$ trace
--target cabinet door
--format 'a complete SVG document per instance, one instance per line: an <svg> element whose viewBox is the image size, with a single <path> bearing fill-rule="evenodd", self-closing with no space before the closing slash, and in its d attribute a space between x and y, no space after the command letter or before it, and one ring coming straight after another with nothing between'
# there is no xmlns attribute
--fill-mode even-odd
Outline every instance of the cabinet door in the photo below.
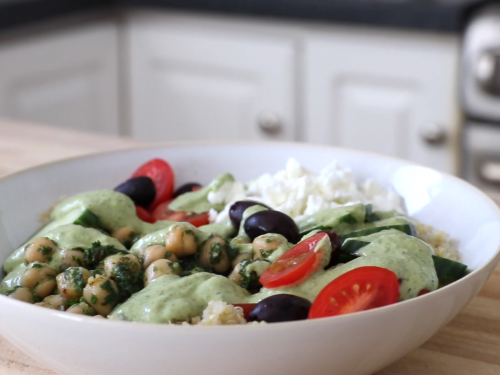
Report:
<svg viewBox="0 0 500 375"><path fill-rule="evenodd" d="M308 141L331 144L404 158L450 172L456 172L459 128L458 118L457 91L458 39L454 37L407 33L396 34L377 30L357 30L345 28L336 28L325 32L312 33L305 46L305 134Z"/></svg>
<svg viewBox="0 0 500 375"><path fill-rule="evenodd" d="M110 133L118 133L117 29L113 23L101 22L82 27L72 27L62 30L21 37L0 43L0 116L77 129L98 131Z"/></svg>
<svg viewBox="0 0 500 375"><path fill-rule="evenodd" d="M164 14L160 16L137 16L130 20L129 31L130 55L131 135L146 140L213 139L260 139L289 140L295 138L294 99L294 44L292 38L284 38L240 30L237 22L226 21L222 22Z"/></svg>

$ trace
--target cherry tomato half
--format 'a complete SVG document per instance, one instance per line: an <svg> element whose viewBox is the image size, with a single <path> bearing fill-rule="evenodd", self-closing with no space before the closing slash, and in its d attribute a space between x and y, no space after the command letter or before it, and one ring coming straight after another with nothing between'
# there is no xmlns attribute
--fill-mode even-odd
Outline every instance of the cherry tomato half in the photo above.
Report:
<svg viewBox="0 0 500 375"><path fill-rule="evenodd" d="M154 210L152 216L154 220L164 220L184 222L188 222L197 227L209 224L209 213L202 213L198 214L181 211L173 211L168 208L170 201L162 203Z"/></svg>
<svg viewBox="0 0 500 375"><path fill-rule="evenodd" d="M148 211L142 207L138 206L136 206L136 211L137 215L141 220L149 223L153 223L156 222L156 221Z"/></svg>
<svg viewBox="0 0 500 375"><path fill-rule="evenodd" d="M398 302L399 294L399 283L395 273L385 268L370 266L353 269L335 279L322 289L311 306L308 317L312 319L340 315L367 310L392 304Z"/></svg>
<svg viewBox="0 0 500 375"><path fill-rule="evenodd" d="M156 195L155 199L149 208L150 212L156 208L161 203L171 199L174 188L174 174L170 165L165 161L161 159L152 159L138 168L133 174L132 178L140 176L146 176L151 178L156 188Z"/></svg>
<svg viewBox="0 0 500 375"><path fill-rule="evenodd" d="M260 283L267 288L273 288L297 284L306 279L309 275L318 270L321 264L324 254L322 250L314 251L314 250L319 241L329 236L325 233L318 233L305 240L298 243L269 266L262 274L259 279Z"/></svg>
<svg viewBox="0 0 500 375"><path fill-rule="evenodd" d="M244 316L244 317L248 322L250 312L256 307L256 304L252 303L234 303L233 306L242 308Z"/></svg>

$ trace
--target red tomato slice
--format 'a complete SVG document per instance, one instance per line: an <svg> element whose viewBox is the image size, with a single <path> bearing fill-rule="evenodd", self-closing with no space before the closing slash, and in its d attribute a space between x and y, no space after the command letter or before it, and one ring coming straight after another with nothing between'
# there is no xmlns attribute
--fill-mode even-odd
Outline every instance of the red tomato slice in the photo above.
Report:
<svg viewBox="0 0 500 375"><path fill-rule="evenodd" d="M241 307L243 310L244 317L248 322L249 315L251 311L255 308L256 304L250 303L234 303L233 306L237 307Z"/></svg>
<svg viewBox="0 0 500 375"><path fill-rule="evenodd" d="M311 274L319 269L324 254L321 250L315 252L314 249L319 241L328 236L326 233L319 233L305 240L300 242L284 254L269 266L262 274L259 279L260 283L267 288L275 288L297 284L304 280Z"/></svg>
<svg viewBox="0 0 500 375"><path fill-rule="evenodd" d="M192 213L181 211L173 211L168 208L170 201L162 203L154 210L152 216L154 220L164 220L184 222L188 222L197 227L209 224L209 216L208 212L199 214Z"/></svg>
<svg viewBox="0 0 500 375"><path fill-rule="evenodd" d="M429 293L429 290L425 289L422 289L418 294L417 296L421 296L426 294Z"/></svg>
<svg viewBox="0 0 500 375"><path fill-rule="evenodd" d="M148 211L142 207L138 206L136 206L136 212L138 217L143 221L147 222L152 223L156 222L156 218L155 220Z"/></svg>
<svg viewBox="0 0 500 375"><path fill-rule="evenodd" d="M157 207L161 203L170 199L171 199L174 189L174 174L170 165L165 161L161 159L152 159L138 168L131 177L146 176L152 179L156 188L156 198L149 208L150 211Z"/></svg>
<svg viewBox="0 0 500 375"><path fill-rule="evenodd" d="M309 312L309 318L312 319L339 315L362 311L384 306L398 302L399 294L399 283L395 273L384 268L378 267L368 266L354 269L338 277L328 284L318 295L313 303Z"/></svg>

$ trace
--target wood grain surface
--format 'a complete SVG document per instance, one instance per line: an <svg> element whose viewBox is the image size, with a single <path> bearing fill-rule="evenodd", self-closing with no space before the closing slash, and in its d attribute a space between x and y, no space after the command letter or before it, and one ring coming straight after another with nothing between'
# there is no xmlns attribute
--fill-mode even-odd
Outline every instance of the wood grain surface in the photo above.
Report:
<svg viewBox="0 0 500 375"><path fill-rule="evenodd" d="M495 375L500 374L500 266L495 272L481 291L459 315L421 347L387 368L377 373L377 375ZM92 134L87 134L55 128L0 120L0 175L24 168L54 160L99 151L117 149L140 144L140 142L129 139ZM0 375L56 375L56 373L41 366L0 337Z"/></svg>

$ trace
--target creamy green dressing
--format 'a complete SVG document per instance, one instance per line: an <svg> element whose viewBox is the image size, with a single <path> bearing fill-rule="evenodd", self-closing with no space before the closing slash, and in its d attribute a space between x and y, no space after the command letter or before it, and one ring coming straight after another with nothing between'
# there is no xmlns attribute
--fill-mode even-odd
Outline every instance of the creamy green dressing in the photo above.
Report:
<svg viewBox="0 0 500 375"><path fill-rule="evenodd" d="M415 297L423 288L432 291L438 288L438 278L433 264L431 247L421 240L417 238L403 234L390 234L381 237L361 249L357 253L360 257L348 263L326 271L320 270L313 275L303 283L296 286L271 289L263 288L260 292L249 297L246 301L254 303L274 294L285 293L297 295L313 301L319 292L330 282L341 275L353 269L365 266L376 266L388 269L394 272L401 281L399 299L404 300Z"/></svg>
<svg viewBox="0 0 500 375"><path fill-rule="evenodd" d="M85 228L81 226L72 224L68 224L57 227L44 235L56 243L58 249L47 264L54 269L59 271L62 263L62 256L61 251L65 249L75 249L79 248L84 249L90 248L93 242L99 241L103 245L109 245L119 250L128 251L123 245L115 239L104 234L96 229L90 228ZM10 269L0 285L0 293L4 294L9 290L16 286L20 286L21 277L26 267L24 263L24 248L22 248L21 256L11 259L10 257L5 264L5 270Z"/></svg>
<svg viewBox="0 0 500 375"><path fill-rule="evenodd" d="M188 230L192 231L196 238L198 243L204 242L211 234L203 231L189 223L185 222L176 222L165 228L159 230L148 234L141 238L131 247L130 252L137 255L141 249L143 249L153 245L165 245L165 236L176 227L182 227Z"/></svg>
<svg viewBox="0 0 500 375"><path fill-rule="evenodd" d="M121 227L126 226L133 228L135 232L141 235L147 234L169 226L175 222L169 221L159 221L153 224L144 222L137 217L134 204L129 197L117 192L109 190L98 190L79 194L65 199L55 206L51 214L51 222L32 237L48 237L48 235L61 226L72 223L86 210L89 210L99 218L99 222L102 227L111 232ZM30 240L18 248L5 262L4 266L5 272L11 272L16 266L24 261L24 248ZM73 231L69 231L68 236L72 236Z"/></svg>
<svg viewBox="0 0 500 375"><path fill-rule="evenodd" d="M181 322L197 316L201 316L209 301L225 301L229 303L234 303L245 300L249 294L246 290L238 286L224 276L201 272L185 277L170 275L161 276L139 292L135 294L121 305L114 309L109 316L110 319L127 320L139 322L158 323Z"/></svg>
<svg viewBox="0 0 500 375"><path fill-rule="evenodd" d="M198 191L186 193L181 195L172 201L169 205L169 209L176 211L187 211L197 213L203 213L213 209L220 211L225 207L225 203L220 203L212 204L207 200L209 193L218 191L224 184L234 182L235 180L231 174L226 173L219 176L206 186Z"/></svg>
<svg viewBox="0 0 500 375"><path fill-rule="evenodd" d="M299 220L297 220L297 225L299 229L299 232L303 232L313 230L319 226L332 228L338 232L341 232L344 228L356 223L364 223L366 213L364 204L354 204L352 205L337 207L323 210Z"/></svg>
<svg viewBox="0 0 500 375"><path fill-rule="evenodd" d="M199 230L206 233L207 234L217 234L222 237L228 239L226 238L230 238L234 236L236 232L235 228L232 226L231 222L226 222L228 223L215 223L202 226L198 227Z"/></svg>
<svg viewBox="0 0 500 375"><path fill-rule="evenodd" d="M322 270L330 260L331 248L326 237L317 245L314 251L324 251L320 270L296 286L271 289L262 288L257 294L252 295L223 276L202 272L183 277L172 275L161 276L119 306L111 313L110 318L144 322L161 323L183 321L201 315L210 300L220 300L230 303L253 303L274 294L289 293L313 300L323 287L337 277L353 269L364 266L380 266L395 272L400 282L400 301L414 297L423 289L434 290L438 287L438 281L432 258L432 248L424 242L393 229L355 239L370 243L355 252L360 257L348 263L326 271ZM133 246L130 251L136 255L141 248L165 243L165 235L176 226L180 225L193 232L201 245L213 232L229 239L238 232L238 236L231 240L231 248L237 252L252 252L252 246L241 225L237 232L230 223L208 225L197 228L188 223L160 221L155 224L145 223L137 217L134 204L127 196L109 189L78 194L59 203L51 213L51 222L37 233L36 237L45 236L55 241L59 249L48 263L55 269L61 269L61 249L89 248L95 240L122 250L127 250L117 240L97 230L72 224L85 210L89 210L97 216L102 227L110 232L126 225L142 236ZM381 226L407 224L409 220L403 217L395 217L393 212L382 214L384 220L374 223L364 223L366 211L364 204L356 204L323 211L299 221L298 225L302 232L320 226L333 228L340 232ZM199 191L182 195L171 203L170 208L183 211L204 212L212 208L221 210L223 206L210 204L207 199L209 193L217 191L226 183L234 182L232 175L224 174ZM4 265L7 275L0 285L0 293L4 294L20 284L25 270L23 245L8 258ZM247 266L247 272L254 272L259 276L271 264L267 261L255 261ZM269 255L268 260L273 262L290 249L291 245L285 239L276 250ZM257 205L249 208L244 212L242 222L251 215L267 208Z"/></svg>

